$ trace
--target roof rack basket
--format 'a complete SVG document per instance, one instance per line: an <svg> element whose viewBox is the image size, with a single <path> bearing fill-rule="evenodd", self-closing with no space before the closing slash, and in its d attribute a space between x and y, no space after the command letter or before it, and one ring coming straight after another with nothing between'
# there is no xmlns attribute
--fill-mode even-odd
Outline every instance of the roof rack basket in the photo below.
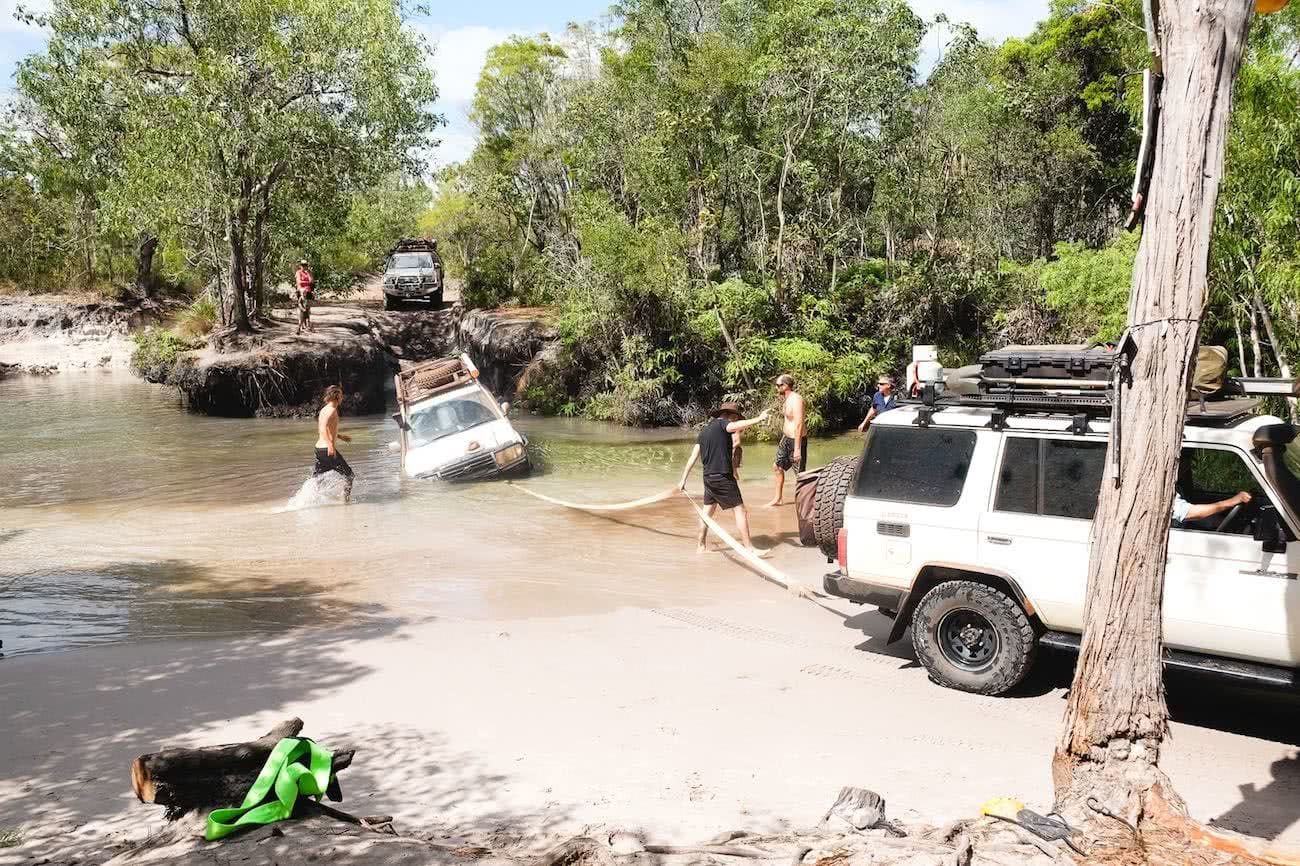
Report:
<svg viewBox="0 0 1300 866"><path fill-rule="evenodd" d="M398 372L395 377L398 404L406 404L422 400L433 395L465 385L477 378L479 371L466 354L457 357L431 360Z"/></svg>

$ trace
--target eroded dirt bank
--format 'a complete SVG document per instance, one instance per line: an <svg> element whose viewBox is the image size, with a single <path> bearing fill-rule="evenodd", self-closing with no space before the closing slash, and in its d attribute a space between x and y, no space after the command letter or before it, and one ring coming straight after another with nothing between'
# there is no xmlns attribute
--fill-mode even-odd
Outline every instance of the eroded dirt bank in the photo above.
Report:
<svg viewBox="0 0 1300 866"><path fill-rule="evenodd" d="M134 346L129 337L132 331L160 321L167 314L167 307L160 302L149 300L126 303L68 295L17 295L0 298L0 374L6 371L46 374L65 370L98 367L126 367Z"/></svg>
<svg viewBox="0 0 1300 866"><path fill-rule="evenodd" d="M313 332L298 335L295 324L279 319L259 326L256 332L246 335L230 333L214 336L204 349L180 354L172 364L146 371L147 380L178 387L189 410L203 414L230 417L276 417L309 415L319 409L321 392L329 384L341 384L346 393L344 412L352 414L378 413L385 409L385 390L398 360L423 360L449 352L454 336L454 310L395 312L374 311L348 305L322 305L313 312Z"/></svg>

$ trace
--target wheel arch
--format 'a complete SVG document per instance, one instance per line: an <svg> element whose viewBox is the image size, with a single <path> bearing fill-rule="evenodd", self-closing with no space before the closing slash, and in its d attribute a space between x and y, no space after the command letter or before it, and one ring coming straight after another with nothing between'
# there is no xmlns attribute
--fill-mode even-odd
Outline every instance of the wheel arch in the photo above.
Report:
<svg viewBox="0 0 1300 866"><path fill-rule="evenodd" d="M956 580L975 582L1003 592L1015 599L1025 612L1038 635L1045 629L1033 603L1014 578L1003 572L985 568L977 568L959 563L936 561L927 563L919 568L895 618L887 643L892 643L901 638L912 622L914 612L921 599L933 588L943 583Z"/></svg>

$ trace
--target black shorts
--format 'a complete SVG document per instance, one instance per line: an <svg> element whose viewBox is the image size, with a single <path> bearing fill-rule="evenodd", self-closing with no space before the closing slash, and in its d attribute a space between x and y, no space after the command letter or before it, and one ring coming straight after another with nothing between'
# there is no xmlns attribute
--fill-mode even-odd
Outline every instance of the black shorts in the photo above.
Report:
<svg viewBox="0 0 1300 866"><path fill-rule="evenodd" d="M743 504L743 499L737 482L734 476L729 475L705 474L704 479L704 494L703 501L705 505L717 505L724 510L729 510Z"/></svg>
<svg viewBox="0 0 1300 866"><path fill-rule="evenodd" d="M794 464L793 458L795 443L793 437L783 436L778 445L774 465L781 470L789 470ZM795 467L798 472L804 472L807 464L807 438L803 437L800 442L800 457L798 463Z"/></svg>
<svg viewBox="0 0 1300 866"><path fill-rule="evenodd" d="M335 471L349 479L353 478L354 472L336 448L335 456L330 456L327 448L315 448L315 462L312 475L317 476L330 471Z"/></svg>

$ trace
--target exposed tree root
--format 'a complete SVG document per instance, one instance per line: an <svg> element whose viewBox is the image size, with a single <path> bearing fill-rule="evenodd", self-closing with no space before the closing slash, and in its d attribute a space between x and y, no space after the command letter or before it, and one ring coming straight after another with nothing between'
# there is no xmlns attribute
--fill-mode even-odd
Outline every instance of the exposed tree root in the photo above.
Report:
<svg viewBox="0 0 1300 866"><path fill-rule="evenodd" d="M1162 784L1156 784L1144 794L1137 835L1120 821L1100 816L1086 824L1081 835L1085 840L1084 847L1088 854L1081 862L1098 866L1300 866L1300 850L1274 844L1269 841L1208 827L1190 819L1181 800Z"/></svg>

